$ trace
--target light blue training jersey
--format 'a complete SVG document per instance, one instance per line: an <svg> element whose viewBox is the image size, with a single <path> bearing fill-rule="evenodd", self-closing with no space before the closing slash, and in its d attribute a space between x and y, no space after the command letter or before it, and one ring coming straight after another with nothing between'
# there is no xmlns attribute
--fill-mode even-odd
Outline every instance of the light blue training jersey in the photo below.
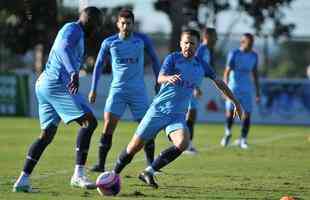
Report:
<svg viewBox="0 0 310 200"><path fill-rule="evenodd" d="M230 50L228 57L226 66L230 68L231 70L229 77L228 84L229 88L233 91L242 92L250 92L253 90L252 75L252 71L256 68L257 68L258 59L258 55L254 51L246 52L242 51L239 49L235 49L231 51Z"/></svg>
<svg viewBox="0 0 310 200"><path fill-rule="evenodd" d="M203 61L207 63L211 66L214 67L211 63L212 63L212 59L210 51L207 45L208 44L203 44L201 43L196 52L196 56L203 60Z"/></svg>
<svg viewBox="0 0 310 200"><path fill-rule="evenodd" d="M167 75L171 75L180 74L182 80L175 85L168 83L162 84L161 88L159 92L153 101L152 106L158 110L164 113L168 114L172 113L181 114L185 114L187 111L189 102L192 96L193 89L201 84L203 76L205 76L211 79L215 79L216 75L213 69L205 62L196 56L192 59L188 59L183 56L181 52L175 52L168 55L162 65L160 73Z"/></svg>
<svg viewBox="0 0 310 200"><path fill-rule="evenodd" d="M105 39L102 43L96 62L94 70L91 91L96 91L97 86L105 60L109 54L111 57L112 71L113 79L111 84L111 88L128 89L133 88L135 89L139 88L144 89L144 49L149 54L152 60L153 64L153 70L157 78L159 72L160 66L159 62L152 44L149 38L145 34L139 33L133 33L130 37L126 39L122 39L118 33Z"/></svg>
<svg viewBox="0 0 310 200"><path fill-rule="evenodd" d="M62 84L65 86L69 83L71 74L74 72L79 72L80 68L81 68L84 61L84 34L83 30L81 26L78 22L72 22L64 25L58 33L52 47L43 73L44 79L47 83L54 84Z"/></svg>

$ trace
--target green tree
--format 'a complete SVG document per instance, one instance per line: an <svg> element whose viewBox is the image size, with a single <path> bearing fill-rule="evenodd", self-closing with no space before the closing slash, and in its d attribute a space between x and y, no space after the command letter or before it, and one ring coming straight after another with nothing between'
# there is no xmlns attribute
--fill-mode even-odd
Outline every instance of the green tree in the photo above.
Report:
<svg viewBox="0 0 310 200"><path fill-rule="evenodd" d="M167 14L172 24L171 40L170 47L171 51L176 50L178 47L179 36L183 25L187 25L190 23L196 23L200 27L204 24L198 19L199 9L202 6L208 8L201 14L207 18L211 16L213 17L212 21L215 22L219 13L233 9L237 10L240 13L245 13L253 19L253 27L258 35L263 32L263 28L267 21L271 21L273 25L272 31L268 34L272 35L276 39L282 36L290 36L291 33L295 26L291 23L287 23L283 22L284 17L283 8L289 6L293 0L240 0L233 2L229 0L180 0L176 1L166 0L157 0L154 4L155 9L163 12ZM205 18L203 22L207 21ZM232 28L234 23L232 22Z"/></svg>
<svg viewBox="0 0 310 200"><path fill-rule="evenodd" d="M305 40L295 40L297 41L291 40L286 41L280 44L279 53L273 60L274 60L269 70L269 77L276 78L305 78L306 76L306 68L310 63L310 56L309 58L310 50L310 42Z"/></svg>

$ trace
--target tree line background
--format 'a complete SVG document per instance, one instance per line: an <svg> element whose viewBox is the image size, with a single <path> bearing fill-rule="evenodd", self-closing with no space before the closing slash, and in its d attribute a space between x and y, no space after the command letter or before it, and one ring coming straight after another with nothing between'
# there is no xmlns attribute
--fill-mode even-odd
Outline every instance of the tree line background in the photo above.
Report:
<svg viewBox="0 0 310 200"><path fill-rule="evenodd" d="M239 21L243 14L249 16L253 22L252 26L255 34L260 40L260 44L262 49L261 53L264 59L261 62L260 72L263 77L278 78L302 78L306 76L306 68L310 63L310 37L300 38L291 37L295 26L294 22L286 22L285 19L284 9L290 6L294 0L238 0L233 3L229 0L156 0L153 4L156 11L165 13L168 17L170 21L172 29L171 33L167 36L159 31L151 34L155 44L160 49L164 44L168 51L178 50L178 46L179 36L183 26L189 25L198 29L203 28L207 23L216 24L219 14L225 12L233 10L240 14L232 19L229 28L226 33L221 33L219 41L215 52L217 65L224 65L228 42L233 40L237 41L239 36L234 36L231 31L235 24ZM32 69L39 73L42 69L46 58L53 41L59 29L64 23L76 20L78 16L78 8L70 7L65 7L62 0L11 0L9 1L0 1L0 71L11 71L12 69L25 67L20 58L27 58L27 53L31 52L34 58ZM87 71L91 72L95 58L100 46L102 40L116 32L115 23L117 12L123 7L133 8L133 5L128 4L112 8L101 7L103 14L103 25L100 34L95 38L87 42ZM137 30L139 30L139 22L137 22ZM266 28L268 22L270 28Z"/></svg>

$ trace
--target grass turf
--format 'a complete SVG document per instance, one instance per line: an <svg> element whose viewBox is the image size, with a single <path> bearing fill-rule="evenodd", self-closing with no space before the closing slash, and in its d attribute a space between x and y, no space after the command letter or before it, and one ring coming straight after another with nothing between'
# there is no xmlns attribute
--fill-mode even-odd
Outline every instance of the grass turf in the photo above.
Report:
<svg viewBox="0 0 310 200"><path fill-rule="evenodd" d="M310 200L310 134L309 127L297 126L251 126L249 142L250 149L242 150L237 147L221 148L219 144L223 131L223 124L197 124L194 143L199 152L196 156L183 155L170 165L163 169L164 173L158 176L159 189L155 190L144 185L137 178L137 174L145 167L144 156L141 151L132 162L122 173L122 186L120 194L112 199L130 200L134 199L159 200L183 199L212 200L278 200L285 195L291 195L297 199ZM28 146L40 133L38 120L25 118L0 118L0 200L46 200L57 200L102 199L96 190L86 190L71 188L69 182L74 169L76 131L79 127L75 125L66 126L61 125L53 142L46 150L32 175L32 184L34 188L39 188L39 192L28 194L11 192L13 184L21 171ZM121 122L116 130L112 148L107 161L110 170L118 154L128 142L138 124L127 122ZM101 122L93 137L88 162L88 168L96 162L98 142L102 127ZM162 131L156 139L156 155L170 144ZM235 126L233 132L234 139L239 136L240 126ZM91 179L95 181L97 174L89 173Z"/></svg>

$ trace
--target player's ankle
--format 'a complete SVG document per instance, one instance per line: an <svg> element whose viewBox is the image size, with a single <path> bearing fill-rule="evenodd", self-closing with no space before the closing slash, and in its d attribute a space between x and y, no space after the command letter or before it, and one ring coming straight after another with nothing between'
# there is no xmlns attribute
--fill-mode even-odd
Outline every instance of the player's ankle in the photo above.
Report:
<svg viewBox="0 0 310 200"><path fill-rule="evenodd" d="M151 174L151 175L155 175L154 174L156 171L151 167L153 166L149 166L143 171L145 171Z"/></svg>

